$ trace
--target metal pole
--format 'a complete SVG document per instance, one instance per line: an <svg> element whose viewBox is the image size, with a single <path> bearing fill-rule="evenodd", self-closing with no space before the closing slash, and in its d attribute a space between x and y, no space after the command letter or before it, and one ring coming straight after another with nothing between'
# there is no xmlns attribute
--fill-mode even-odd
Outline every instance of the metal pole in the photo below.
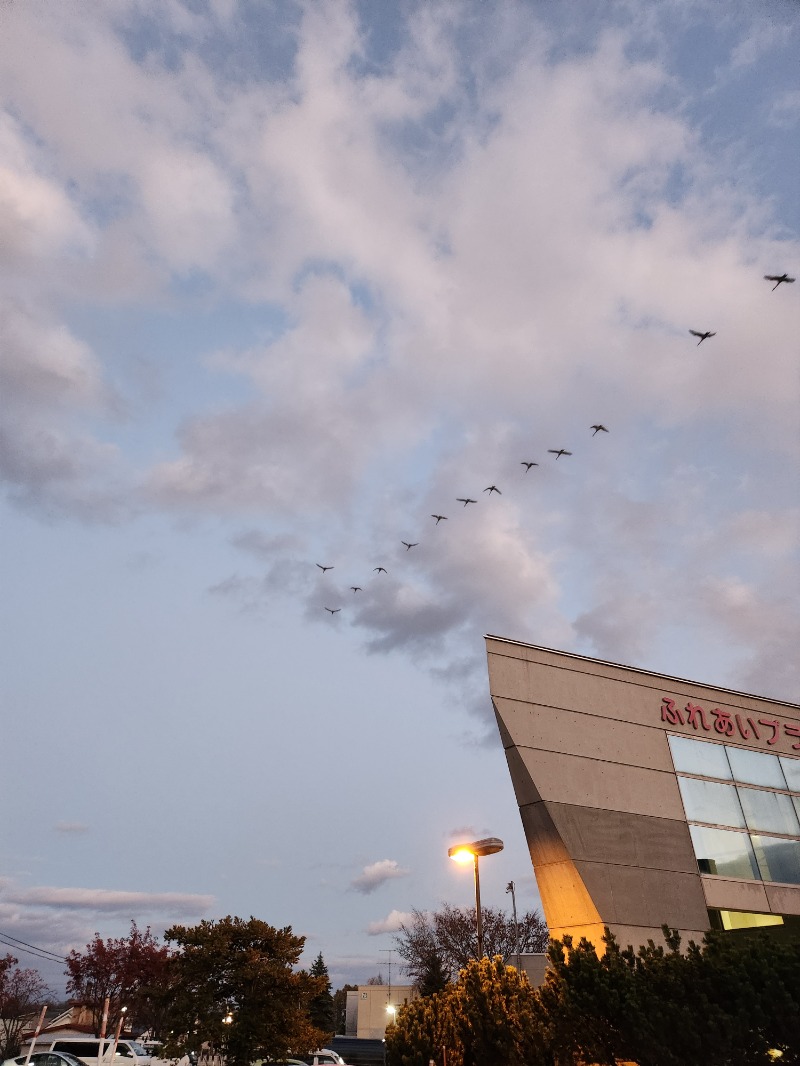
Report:
<svg viewBox="0 0 800 1066"><path fill-rule="evenodd" d="M42 1028L48 1006L44 1005L41 1010L37 1026L33 1035L30 1041L30 1045L25 1058L25 1066L28 1066L34 1046Z"/></svg>
<svg viewBox="0 0 800 1066"><path fill-rule="evenodd" d="M515 883L511 880L507 886L506 891L511 893L512 899L512 909L515 933L515 950L517 971L520 971L519 931L516 906L515 893Z"/></svg>
<svg viewBox="0 0 800 1066"><path fill-rule="evenodd" d="M483 929L480 892L479 867L479 858L476 853L474 856L474 868L476 908L477 944L477 955L478 959L482 959L484 955L483 940Z"/></svg>

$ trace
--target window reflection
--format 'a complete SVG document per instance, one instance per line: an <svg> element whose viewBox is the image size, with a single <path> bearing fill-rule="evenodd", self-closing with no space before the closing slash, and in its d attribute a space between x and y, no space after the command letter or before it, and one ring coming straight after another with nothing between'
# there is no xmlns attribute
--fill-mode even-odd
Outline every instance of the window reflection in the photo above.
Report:
<svg viewBox="0 0 800 1066"><path fill-rule="evenodd" d="M731 780L731 772L723 745L694 740L689 738L671 735L669 739L674 765L679 772L694 774L725 780Z"/></svg>
<svg viewBox="0 0 800 1066"><path fill-rule="evenodd" d="M800 841L760 835L752 835L752 841L762 878L766 881L773 881L800 885Z"/></svg>
<svg viewBox="0 0 800 1066"><path fill-rule="evenodd" d="M745 828L746 824L736 790L733 785L681 777L677 777L688 820ZM776 831L771 824L758 827Z"/></svg>
<svg viewBox="0 0 800 1066"><path fill-rule="evenodd" d="M791 797L779 793L762 791L753 788L741 787L738 792L748 829L794 835L800 834L800 825Z"/></svg>
<svg viewBox="0 0 800 1066"><path fill-rule="evenodd" d="M747 834L695 825L689 826L700 872L738 878L759 879L759 869L756 863L753 847Z"/></svg>
<svg viewBox="0 0 800 1066"><path fill-rule="evenodd" d="M787 784L788 788L793 791L800 792L800 759L784 757L780 757L780 761Z"/></svg>
<svg viewBox="0 0 800 1066"><path fill-rule="evenodd" d="M779 761L776 755L731 747L726 747L727 753L731 769L735 780L742 782L774 788L785 789L786 785Z"/></svg>

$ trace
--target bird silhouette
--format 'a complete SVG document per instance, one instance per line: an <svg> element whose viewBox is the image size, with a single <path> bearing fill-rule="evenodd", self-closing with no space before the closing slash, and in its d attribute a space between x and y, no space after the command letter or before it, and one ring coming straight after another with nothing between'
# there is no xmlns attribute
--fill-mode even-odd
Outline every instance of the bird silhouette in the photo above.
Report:
<svg viewBox="0 0 800 1066"><path fill-rule="evenodd" d="M536 462L522 461L520 465L526 466L526 472L530 472L529 471L532 466L540 465Z"/></svg>
<svg viewBox="0 0 800 1066"><path fill-rule="evenodd" d="M712 337L717 333L708 331L702 332L690 329L689 332L693 335L700 338L698 342L698 346L706 339Z"/></svg>
<svg viewBox="0 0 800 1066"><path fill-rule="evenodd" d="M571 456L572 453L562 448L563 449L548 449L548 452L556 455L556 461L563 455Z"/></svg>
<svg viewBox="0 0 800 1066"><path fill-rule="evenodd" d="M380 566L376 567L375 567L373 572L377 572L388 573L388 572L384 567Z"/></svg>
<svg viewBox="0 0 800 1066"><path fill-rule="evenodd" d="M320 564L316 564L322 571L323 573L334 568L333 566L324 566Z"/></svg>
<svg viewBox="0 0 800 1066"><path fill-rule="evenodd" d="M793 283L795 279L788 276L786 272L780 276L770 275L765 275L763 279L773 281L776 283L773 287L772 292L782 283Z"/></svg>
<svg viewBox="0 0 800 1066"><path fill-rule="evenodd" d="M341 609L342 608L333 609L326 607L324 609L333 615L333 614L338 613Z"/></svg>
<svg viewBox="0 0 800 1066"><path fill-rule="evenodd" d="M409 543L410 542L401 541L401 543L405 545L408 552L412 547L417 546L419 542L415 542Z"/></svg>
<svg viewBox="0 0 800 1066"><path fill-rule="evenodd" d="M607 433L610 431L604 425L600 424L596 424L589 427L594 431L593 436L596 436L598 432L602 431Z"/></svg>
<svg viewBox="0 0 800 1066"><path fill-rule="evenodd" d="M354 586L350 586L351 590L355 593L364 590L360 587Z"/></svg>
<svg viewBox="0 0 800 1066"><path fill-rule="evenodd" d="M498 494L502 494L500 490L494 485L490 485L482 491L491 493L494 492Z"/></svg>
<svg viewBox="0 0 800 1066"><path fill-rule="evenodd" d="M462 502L465 508L469 503L477 503L477 500L469 498L457 498L457 502Z"/></svg>
<svg viewBox="0 0 800 1066"><path fill-rule="evenodd" d="M441 520L447 520L447 516L432 514L431 517L433 517L436 521L437 526Z"/></svg>

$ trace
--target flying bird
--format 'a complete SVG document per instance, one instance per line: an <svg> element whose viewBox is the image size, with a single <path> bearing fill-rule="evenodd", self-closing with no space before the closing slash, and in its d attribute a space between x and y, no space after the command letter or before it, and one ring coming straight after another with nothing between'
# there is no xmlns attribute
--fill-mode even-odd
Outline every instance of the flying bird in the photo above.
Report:
<svg viewBox="0 0 800 1066"><path fill-rule="evenodd" d="M384 567L380 566L376 567L375 567L373 572L377 572L388 573L388 572Z"/></svg>
<svg viewBox="0 0 800 1066"><path fill-rule="evenodd" d="M706 339L712 337L717 333L708 331L702 332L690 329L689 332L693 335L700 338L698 342L698 346Z"/></svg>
<svg viewBox="0 0 800 1066"><path fill-rule="evenodd" d="M548 452L556 455L556 459L560 458L563 455L571 456L572 454L571 452L562 448L563 449L548 449Z"/></svg>
<svg viewBox="0 0 800 1066"><path fill-rule="evenodd" d="M596 436L598 432L602 431L607 433L610 431L604 425L600 424L596 424L589 427L594 431L593 436Z"/></svg>
<svg viewBox="0 0 800 1066"><path fill-rule="evenodd" d="M457 502L462 502L465 508L469 503L477 503L477 500L469 498L457 498Z"/></svg>
<svg viewBox="0 0 800 1066"><path fill-rule="evenodd" d="M350 586L351 590L355 593L364 590L360 587L354 586Z"/></svg>
<svg viewBox="0 0 800 1066"><path fill-rule="evenodd" d="M333 615L333 614L338 613L341 609L342 608L333 609L326 607L324 609Z"/></svg>
<svg viewBox="0 0 800 1066"><path fill-rule="evenodd" d="M419 542L415 542L411 543L403 541L400 542L405 545L408 552L412 547L417 546Z"/></svg>
<svg viewBox="0 0 800 1066"><path fill-rule="evenodd" d="M763 279L773 281L776 283L773 287L772 292L782 283L794 283L795 278L790 277L785 273L779 276L769 275L765 275Z"/></svg>
<svg viewBox="0 0 800 1066"><path fill-rule="evenodd" d="M316 564L318 568L320 568L321 569L323 573L334 568L333 566L324 566L320 564Z"/></svg>
<svg viewBox="0 0 800 1066"><path fill-rule="evenodd" d="M498 494L502 494L500 490L494 485L490 485L482 491L491 493L494 492Z"/></svg>
<svg viewBox="0 0 800 1066"><path fill-rule="evenodd" d="M532 466L540 465L536 462L522 461L520 465L526 466L526 472L530 472L529 471Z"/></svg>
<svg viewBox="0 0 800 1066"><path fill-rule="evenodd" d="M432 514L431 517L433 517L436 521L437 526L441 520L447 520L447 516Z"/></svg>

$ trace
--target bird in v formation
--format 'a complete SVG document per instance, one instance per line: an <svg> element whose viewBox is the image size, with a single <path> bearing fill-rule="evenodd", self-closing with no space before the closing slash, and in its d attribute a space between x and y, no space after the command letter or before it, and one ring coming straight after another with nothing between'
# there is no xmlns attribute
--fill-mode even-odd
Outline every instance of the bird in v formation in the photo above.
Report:
<svg viewBox="0 0 800 1066"><path fill-rule="evenodd" d="M764 279L775 283L771 290L775 291L781 283L792 284L796 279L785 272L780 275L764 275ZM698 338L698 346L706 340L716 336L716 331L701 331L690 329L688 333ZM563 448L548 449L548 453L555 455L556 461L563 456L572 456L572 452ZM593 437L602 432L609 433L608 428L599 422L589 427L593 432ZM465 509L469 504L476 504L478 500L467 497L459 497L456 501L462 503ZM525 472L529 473L531 468L540 464L534 461L521 461L520 465L525 466ZM447 516L439 514L431 514L437 527L442 520L447 520ZM495 485L485 487L484 492L502 494L500 489ZM407 552L413 547L418 546L419 542L412 542L400 541L405 545ZM389 573L383 566L376 566L373 572L382 573ZM334 567L315 564L324 573ZM350 586L353 592L362 591L360 586ZM332 614L338 613L339 609L324 608Z"/></svg>
<svg viewBox="0 0 800 1066"><path fill-rule="evenodd" d="M775 283L772 290L773 291L782 283L793 283L796 278L789 277L787 273L783 273L782 275L765 275L764 280L774 281Z"/></svg>
<svg viewBox="0 0 800 1066"><path fill-rule="evenodd" d="M555 455L557 460L563 455L572 456L572 452L565 449L548 449L548 452ZM597 423L589 427L593 432L592 436L596 436L598 432L610 432L603 424ZM483 491L485 493L502 495L501 490L493 484L486 487ZM468 497L457 498L457 502L462 502L465 508L468 504L476 504L478 500ZM524 466L526 474L532 467L540 465L535 461L521 461L520 465ZM436 526L442 521L447 520L447 516L435 513L430 515L435 521ZM409 542L401 540L407 552L413 547L419 546L419 542ZM384 566L376 566L372 571L378 573L389 573ZM360 586L350 586L351 590L355 593L364 589ZM337 613L341 608L333 609L326 607L324 609L332 614ZM323 572L334 567L325 567L320 564L316 564Z"/></svg>

